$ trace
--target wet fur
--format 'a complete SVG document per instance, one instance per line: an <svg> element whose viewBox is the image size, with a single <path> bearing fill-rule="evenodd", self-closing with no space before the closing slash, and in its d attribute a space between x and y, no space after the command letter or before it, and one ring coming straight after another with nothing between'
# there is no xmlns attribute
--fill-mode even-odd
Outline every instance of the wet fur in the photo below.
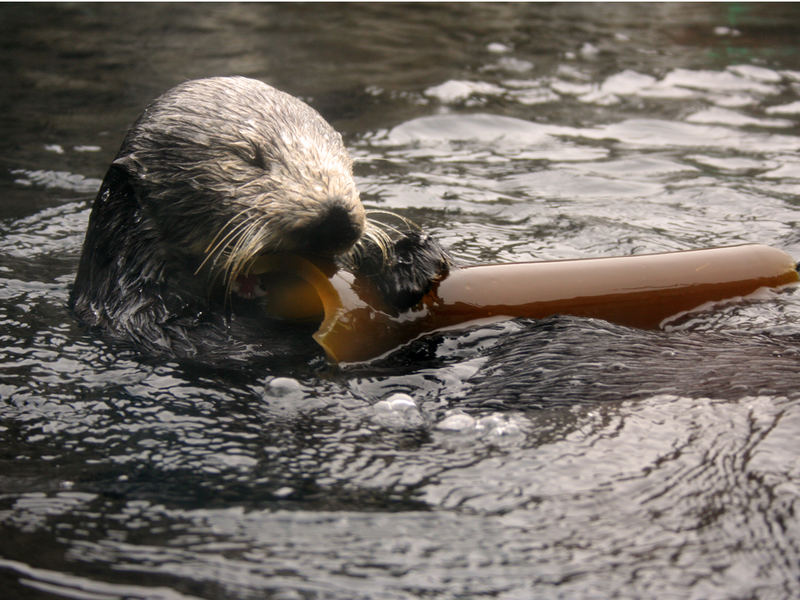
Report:
<svg viewBox="0 0 800 600"><path fill-rule="evenodd" d="M310 336L314 327L273 321L261 315L256 305L230 293L234 281L260 253L293 252L331 259L375 282L388 305L398 311L416 303L435 278L448 271L449 258L433 239L409 226L389 233L367 219L352 177L352 163L339 135L308 105L261 82L237 77L192 81L172 89L152 103L132 126L105 177L93 206L70 304L79 321L146 353L219 364L266 358L291 362L321 354Z"/></svg>

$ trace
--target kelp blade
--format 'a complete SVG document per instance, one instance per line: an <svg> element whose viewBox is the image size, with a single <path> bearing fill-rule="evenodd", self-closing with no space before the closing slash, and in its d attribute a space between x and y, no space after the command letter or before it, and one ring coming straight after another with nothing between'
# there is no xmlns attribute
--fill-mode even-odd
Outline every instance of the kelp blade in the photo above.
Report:
<svg viewBox="0 0 800 600"><path fill-rule="evenodd" d="M750 295L761 288L776 288L799 281L794 261L786 252L762 245L751 245L634 256L476 266L454 270L434 287L413 310L399 315L392 315L363 301L354 290L354 280L339 272L324 283L325 318L314 338L336 362L359 362L377 357L423 334L484 319L525 317L540 318L558 314L598 318L619 324L643 328L658 328L669 318L708 304Z"/></svg>
<svg viewBox="0 0 800 600"><path fill-rule="evenodd" d="M776 288L799 281L793 259L783 251L763 245L750 245L633 256L487 265L456 269L434 286L415 308L395 315L377 303L368 282L326 265L324 269L304 258L292 255L261 257L253 264L252 273L278 274L264 306L270 316L294 320L322 319L314 338L336 362L358 362L375 358L421 335L481 320L523 317L540 318L559 314L597 318L623 325L649 329L661 327L667 319L714 303L747 296L762 288Z"/></svg>

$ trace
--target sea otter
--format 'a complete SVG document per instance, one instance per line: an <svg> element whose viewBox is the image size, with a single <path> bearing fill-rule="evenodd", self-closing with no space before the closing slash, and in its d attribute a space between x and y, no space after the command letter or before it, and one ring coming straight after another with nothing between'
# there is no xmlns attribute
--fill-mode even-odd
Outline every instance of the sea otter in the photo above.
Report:
<svg viewBox="0 0 800 600"><path fill-rule="evenodd" d="M76 279L70 297L70 307L81 322L150 354L221 364L264 358L292 361L321 354L310 336L317 325L281 321L264 314L248 270L253 261L266 254L292 253L347 269L374 282L387 305L402 310L414 304L449 267L451 259L434 240L410 226L392 235L367 217L352 175L352 162L340 136L315 110L300 100L259 81L242 77L215 77L181 83L153 101L130 128L103 181L92 208Z"/></svg>

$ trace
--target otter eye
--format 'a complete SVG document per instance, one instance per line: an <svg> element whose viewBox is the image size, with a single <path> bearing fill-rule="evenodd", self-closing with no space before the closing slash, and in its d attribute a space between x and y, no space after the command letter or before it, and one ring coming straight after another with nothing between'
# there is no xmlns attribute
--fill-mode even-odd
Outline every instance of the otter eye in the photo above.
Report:
<svg viewBox="0 0 800 600"><path fill-rule="evenodd" d="M261 146L255 146L254 149L253 155L250 159L250 163L254 166L261 169L268 170L268 160L265 152Z"/></svg>

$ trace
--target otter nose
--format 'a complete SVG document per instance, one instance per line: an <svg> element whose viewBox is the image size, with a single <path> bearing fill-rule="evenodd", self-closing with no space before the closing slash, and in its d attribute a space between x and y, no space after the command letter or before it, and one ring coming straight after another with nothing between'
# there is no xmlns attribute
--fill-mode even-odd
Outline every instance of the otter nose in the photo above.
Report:
<svg viewBox="0 0 800 600"><path fill-rule="evenodd" d="M346 251L357 241L364 231L365 221L363 211L357 211L339 199L334 199L324 205L316 217L302 225L297 232L301 238L301 247L308 248L313 254L328 255L334 255Z"/></svg>

